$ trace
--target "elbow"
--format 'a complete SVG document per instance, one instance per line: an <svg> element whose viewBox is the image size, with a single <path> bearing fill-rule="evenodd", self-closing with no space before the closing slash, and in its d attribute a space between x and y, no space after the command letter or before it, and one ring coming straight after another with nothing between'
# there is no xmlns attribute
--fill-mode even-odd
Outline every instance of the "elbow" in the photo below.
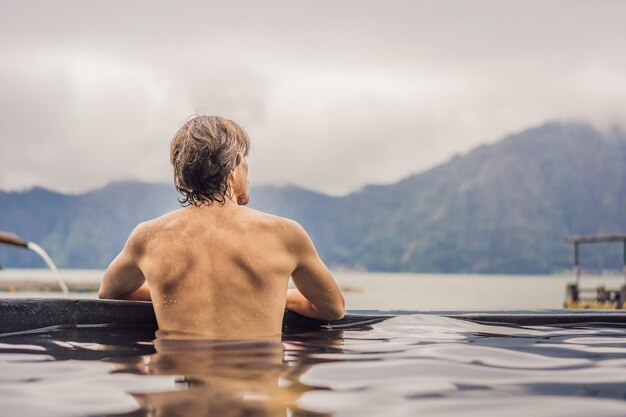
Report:
<svg viewBox="0 0 626 417"><path fill-rule="evenodd" d="M341 294L340 301L337 306L333 311L335 318L332 320L337 320L341 319L345 317L345 300L343 296Z"/></svg>
<svg viewBox="0 0 626 417"><path fill-rule="evenodd" d="M339 320L345 317L345 307L340 305L334 308L328 310L322 319L331 321L334 320Z"/></svg>
<svg viewBox="0 0 626 417"><path fill-rule="evenodd" d="M111 299L112 297L101 287L98 292L98 298L101 299Z"/></svg>
<svg viewBox="0 0 626 417"><path fill-rule="evenodd" d="M345 317L345 300L342 295L340 298L340 302L338 302L334 309L331 310L333 317L331 320L339 320Z"/></svg>
<svg viewBox="0 0 626 417"><path fill-rule="evenodd" d="M336 320L342 319L344 318L346 313L345 310L345 305L343 302L341 306L336 312Z"/></svg>
<svg viewBox="0 0 626 417"><path fill-rule="evenodd" d="M345 309L343 308L339 310L336 310L334 313L334 317L331 319L334 320L339 320L344 318L345 316Z"/></svg>

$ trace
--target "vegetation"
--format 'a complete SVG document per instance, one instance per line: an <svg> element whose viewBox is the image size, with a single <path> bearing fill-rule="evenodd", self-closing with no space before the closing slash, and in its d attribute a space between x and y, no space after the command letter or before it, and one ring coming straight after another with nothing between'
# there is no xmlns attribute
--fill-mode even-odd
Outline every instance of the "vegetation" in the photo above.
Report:
<svg viewBox="0 0 626 417"><path fill-rule="evenodd" d="M617 129L602 133L584 124L550 123L506 138L495 144L482 146L435 168L391 185L372 185L344 197L332 197L295 187L257 187L252 190L251 207L298 220L309 231L323 259L331 265L380 271L503 273L552 273L571 267L571 248L562 242L568 234L626 233L626 135ZM139 222L178 207L175 191L170 185L126 182L112 184L102 189L79 195L63 195L39 188L23 192L0 192L0 230L12 231L41 244L63 268L104 268L119 251L132 228ZM621 246L601 245L595 248L583 247L583 263L590 268L621 268ZM24 251L0 246L0 265L7 267L39 266L38 260Z"/></svg>

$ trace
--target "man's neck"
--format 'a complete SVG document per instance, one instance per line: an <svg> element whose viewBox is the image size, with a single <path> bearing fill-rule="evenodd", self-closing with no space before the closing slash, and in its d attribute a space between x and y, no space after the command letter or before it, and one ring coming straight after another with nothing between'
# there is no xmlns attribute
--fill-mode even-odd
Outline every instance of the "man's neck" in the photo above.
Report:
<svg viewBox="0 0 626 417"><path fill-rule="evenodd" d="M237 201L231 198L226 197L223 201L219 201L215 200L209 203L204 203L200 205L194 206L189 206L195 209L208 210L220 210L229 209L238 206Z"/></svg>

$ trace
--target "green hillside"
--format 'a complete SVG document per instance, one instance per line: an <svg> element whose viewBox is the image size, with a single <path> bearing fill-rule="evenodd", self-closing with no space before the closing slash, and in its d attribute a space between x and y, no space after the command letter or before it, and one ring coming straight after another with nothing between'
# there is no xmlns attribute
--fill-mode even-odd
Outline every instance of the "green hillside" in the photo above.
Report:
<svg viewBox="0 0 626 417"><path fill-rule="evenodd" d="M568 267L571 261L571 249L562 243L563 236L574 234L616 233L626 231L626 138L619 130L603 135L587 126L576 124L565 125L552 123L511 136L494 145L481 147L464 157L457 158L426 173L414 176L389 187L369 187L351 198L359 198L366 202L368 196L376 195L380 205L384 205L378 216L380 222L364 234L360 244L355 247L353 259L372 269L445 272L516 273L548 273ZM620 266L619 246L584 249L590 266L606 265L615 268ZM365 225L356 223L354 229L363 229Z"/></svg>
<svg viewBox="0 0 626 417"><path fill-rule="evenodd" d="M333 266L358 267L379 271L510 273L552 273L570 267L572 250L561 241L568 234L626 233L626 134L616 129L604 134L584 124L549 123L505 138L493 145L485 145L426 172L412 176L396 184L371 186L341 198L327 196L296 187L253 187L251 207L298 220L310 233L323 259ZM39 188L23 192L0 192L0 229L15 232L42 245L62 267L104 268L120 249L135 224L179 207L171 185L124 182L79 195L63 195ZM588 267L621 269L621 246L602 245L596 248L583 248L583 259ZM40 261L27 252L0 246L0 264L6 267L40 267Z"/></svg>

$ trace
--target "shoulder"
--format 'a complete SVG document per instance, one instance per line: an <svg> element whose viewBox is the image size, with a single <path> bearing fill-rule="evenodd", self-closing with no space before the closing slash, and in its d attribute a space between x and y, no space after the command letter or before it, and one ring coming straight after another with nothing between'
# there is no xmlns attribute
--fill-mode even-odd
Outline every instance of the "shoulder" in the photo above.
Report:
<svg viewBox="0 0 626 417"><path fill-rule="evenodd" d="M296 221L291 219L267 213L245 207L241 209L245 210L245 219L254 225L254 229L258 231L266 231L281 238L283 240L287 242L293 243L309 238L303 227Z"/></svg>
<svg viewBox="0 0 626 417"><path fill-rule="evenodd" d="M290 235L299 234L304 232L304 230L297 221L291 219L270 214L252 209L246 208L246 211L249 218L254 220L258 224L263 227L265 227L281 234Z"/></svg>
<svg viewBox="0 0 626 417"><path fill-rule="evenodd" d="M282 218L281 227L287 238L291 241L300 241L309 239L308 235L304 228L296 221L291 219Z"/></svg>
<svg viewBox="0 0 626 417"><path fill-rule="evenodd" d="M147 221L138 224L129 235L125 248L126 250L136 254L144 252L147 244L155 234L155 229L154 225L152 221Z"/></svg>
<svg viewBox="0 0 626 417"><path fill-rule="evenodd" d="M127 248L135 252L139 251L143 252L148 244L156 240L160 236L161 236L177 222L179 217L176 211L175 211L156 218L139 223L130 234L127 243Z"/></svg>
<svg viewBox="0 0 626 417"><path fill-rule="evenodd" d="M311 239L306 231L297 221L287 218L276 216L271 216L273 217L268 221L272 223L272 230L279 235L281 239L292 252L299 252L312 246Z"/></svg>

